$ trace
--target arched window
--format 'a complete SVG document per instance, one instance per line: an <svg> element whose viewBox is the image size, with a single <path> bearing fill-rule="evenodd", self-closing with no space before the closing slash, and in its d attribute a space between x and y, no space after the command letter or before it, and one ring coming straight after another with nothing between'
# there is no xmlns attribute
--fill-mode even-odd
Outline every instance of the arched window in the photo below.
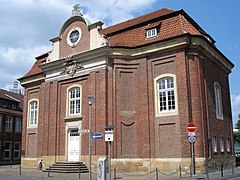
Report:
<svg viewBox="0 0 240 180"><path fill-rule="evenodd" d="M219 84L215 82L214 85L215 95L215 99L216 113L216 117L220 119L223 119L222 103L221 90L221 88Z"/></svg>
<svg viewBox="0 0 240 180"><path fill-rule="evenodd" d="M81 88L79 87L72 87L74 88L70 88L68 92L68 97L69 95L68 99L69 103L68 101L68 113L69 111L68 115L70 116L77 115L81 114Z"/></svg>
<svg viewBox="0 0 240 180"><path fill-rule="evenodd" d="M28 125L30 127L36 127L38 122L38 100L31 100L29 103L29 110Z"/></svg>
<svg viewBox="0 0 240 180"><path fill-rule="evenodd" d="M176 88L176 80L175 75L171 74L165 74L155 78L155 85L156 95L155 100L156 98L156 105L155 103L156 109L156 115L162 116L163 115L172 115L177 114L177 107Z"/></svg>

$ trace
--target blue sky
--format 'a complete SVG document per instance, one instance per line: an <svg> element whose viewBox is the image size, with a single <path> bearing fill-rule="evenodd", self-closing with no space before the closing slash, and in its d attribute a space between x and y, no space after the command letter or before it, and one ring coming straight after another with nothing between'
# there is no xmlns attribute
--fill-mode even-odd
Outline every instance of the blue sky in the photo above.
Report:
<svg viewBox="0 0 240 180"><path fill-rule="evenodd" d="M240 113L240 84L239 80L240 76L240 65L239 61L240 53L240 25L239 21L240 17L240 0L233 0L229 1L225 0L142 0L138 1L134 0L47 0L1 0L0 13L0 73L1 77L0 82L0 88L8 89L11 88L13 81L22 76L29 70L34 62L34 58L50 50L51 46L50 39L58 35L60 29L65 20L70 17L73 5L80 4L83 10L83 13L90 21L95 22L100 20L104 22L106 26L113 25L122 21L126 20L163 8L170 8L176 10L182 9L188 14L208 33L216 40L216 45L222 53L232 61L235 65L230 76L230 85L232 104L233 116L234 124L237 119L237 114Z"/></svg>

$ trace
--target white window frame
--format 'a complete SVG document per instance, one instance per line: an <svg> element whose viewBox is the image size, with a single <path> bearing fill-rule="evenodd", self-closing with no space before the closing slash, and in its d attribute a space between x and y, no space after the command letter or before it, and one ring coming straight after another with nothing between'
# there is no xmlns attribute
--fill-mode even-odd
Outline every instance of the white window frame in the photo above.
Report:
<svg viewBox="0 0 240 180"><path fill-rule="evenodd" d="M0 114L0 132L2 132L2 122L3 116L4 115Z"/></svg>
<svg viewBox="0 0 240 180"><path fill-rule="evenodd" d="M5 128L5 132L12 132L13 130L13 116L6 116Z"/></svg>
<svg viewBox="0 0 240 180"><path fill-rule="evenodd" d="M177 115L178 113L178 107L177 94L177 90L176 75L172 74L164 74L159 76L154 79L154 83L155 99L155 113L157 117L162 116L166 116ZM160 93L164 92L166 93L171 92L173 91L174 102L175 104L175 109L169 109L170 105L170 100L167 98L169 98L168 94L166 94L166 110L161 110L160 107ZM164 89L159 89L159 84L160 80L164 80L165 84L166 85L167 83L167 78L172 78L173 82L173 88L168 88L168 87Z"/></svg>
<svg viewBox="0 0 240 180"><path fill-rule="evenodd" d="M230 152L230 138L226 138L226 151L229 152Z"/></svg>
<svg viewBox="0 0 240 180"><path fill-rule="evenodd" d="M156 28L148 29L146 33L146 38L150 38L158 36L157 35L157 28L155 27Z"/></svg>
<svg viewBox="0 0 240 180"><path fill-rule="evenodd" d="M222 137L220 137L220 151L223 152L224 152L224 138Z"/></svg>
<svg viewBox="0 0 240 180"><path fill-rule="evenodd" d="M28 104L28 128L36 128L38 123L39 105L39 100L37 99L31 99ZM31 105L36 104L33 106Z"/></svg>
<svg viewBox="0 0 240 180"><path fill-rule="evenodd" d="M82 115L82 86L80 85L74 85L67 88L67 106L66 110L67 108L66 115L68 117L81 117ZM76 93L77 92L79 92L79 97L76 96ZM75 95L71 96L72 94L70 93L74 92L75 94Z"/></svg>
<svg viewBox="0 0 240 180"><path fill-rule="evenodd" d="M21 133L21 118L20 117L16 117L15 120L15 132L17 133Z"/></svg>
<svg viewBox="0 0 240 180"><path fill-rule="evenodd" d="M12 146L12 142L10 141L4 141L4 160L10 160L11 158ZM9 149L6 149L6 143L9 143L10 144ZM6 157L6 152L9 152L9 157Z"/></svg>
<svg viewBox="0 0 240 180"><path fill-rule="evenodd" d="M223 119L223 113L222 102L221 87L216 81L214 84L215 99L216 113L216 117L219 119Z"/></svg>
<svg viewBox="0 0 240 180"><path fill-rule="evenodd" d="M21 143L19 142L14 142L14 160L19 160L21 155L20 152L21 154ZM20 145L19 146L18 145L19 149L16 149L16 144ZM16 155L15 157L16 153L18 153L18 154L17 158Z"/></svg>
<svg viewBox="0 0 240 180"><path fill-rule="evenodd" d="M212 149L213 153L216 153L217 151L217 140L216 136L213 136L212 139Z"/></svg>

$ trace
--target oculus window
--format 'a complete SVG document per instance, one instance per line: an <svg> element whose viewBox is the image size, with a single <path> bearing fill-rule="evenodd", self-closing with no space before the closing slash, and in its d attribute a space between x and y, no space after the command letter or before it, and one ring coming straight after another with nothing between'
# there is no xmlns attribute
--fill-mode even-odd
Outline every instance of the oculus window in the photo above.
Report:
<svg viewBox="0 0 240 180"><path fill-rule="evenodd" d="M82 32L80 28L78 27L74 27L73 29L69 31L67 38L67 42L70 47L74 48L79 42L81 38Z"/></svg>

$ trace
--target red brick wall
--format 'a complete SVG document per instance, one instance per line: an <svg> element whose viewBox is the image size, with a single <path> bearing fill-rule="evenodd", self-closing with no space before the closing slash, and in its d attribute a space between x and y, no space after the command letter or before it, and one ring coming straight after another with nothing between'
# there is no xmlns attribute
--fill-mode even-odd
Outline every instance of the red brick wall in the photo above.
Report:
<svg viewBox="0 0 240 180"><path fill-rule="evenodd" d="M71 55L76 54L81 52L86 51L90 49L90 32L89 32L87 27L85 23L81 21L76 21L72 23L64 30L64 31L61 37L60 46L60 58L66 57ZM74 27L80 27L82 32L81 38L79 42L76 46L77 47L70 47L67 42L68 34L72 29Z"/></svg>

